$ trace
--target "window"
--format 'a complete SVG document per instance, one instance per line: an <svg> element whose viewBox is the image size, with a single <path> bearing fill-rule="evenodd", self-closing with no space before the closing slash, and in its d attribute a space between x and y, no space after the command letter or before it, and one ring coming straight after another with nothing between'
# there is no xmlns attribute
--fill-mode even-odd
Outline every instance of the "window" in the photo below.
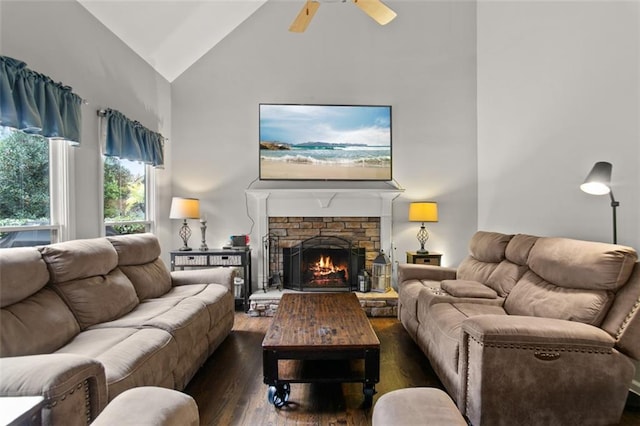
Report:
<svg viewBox="0 0 640 426"><path fill-rule="evenodd" d="M63 234L67 235L68 209L66 201L69 188L65 187L68 159L66 148L67 144L62 141L49 140L40 136L24 133L0 126L0 248L34 246L60 241Z"/></svg>
<svg viewBox="0 0 640 426"><path fill-rule="evenodd" d="M111 156L104 156L103 198L105 231L105 235L115 235L140 233L150 231L152 222L149 220L150 191L149 168L143 163L126 160Z"/></svg>

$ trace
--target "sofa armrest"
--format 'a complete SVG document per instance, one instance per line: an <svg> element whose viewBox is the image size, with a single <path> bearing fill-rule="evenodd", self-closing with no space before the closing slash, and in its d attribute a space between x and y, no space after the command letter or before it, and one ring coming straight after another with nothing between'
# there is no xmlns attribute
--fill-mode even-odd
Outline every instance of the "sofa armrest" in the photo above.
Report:
<svg viewBox="0 0 640 426"><path fill-rule="evenodd" d="M172 286L188 285L193 284L209 284L213 283L222 285L233 293L234 289L234 278L237 274L235 268L213 268L173 271L171 272Z"/></svg>
<svg viewBox="0 0 640 426"><path fill-rule="evenodd" d="M105 373L103 365L95 359L73 354L48 354L0 358L0 396L43 396L45 400L42 412L42 424L85 425L93 421L104 408L108 399Z"/></svg>
<svg viewBox="0 0 640 426"><path fill-rule="evenodd" d="M511 344L520 345L542 345L546 347L558 346L568 350L580 350L609 351L615 346L615 339L602 329L583 323L549 318L508 315L482 315L469 318L463 322L462 327L463 331L474 339L487 345Z"/></svg>
<svg viewBox="0 0 640 426"><path fill-rule="evenodd" d="M506 315L480 315L463 321L458 368L461 381L457 400L460 410L475 424L514 424L533 423L556 424L616 424L623 410L628 390L635 371L633 360L614 349L615 339L603 330L586 324L556 319ZM562 401L562 409L539 410L542 407L550 407L558 401Z"/></svg>
<svg viewBox="0 0 640 426"><path fill-rule="evenodd" d="M456 278L456 269L454 268L430 265L408 264L400 263L402 264L398 264L398 281L399 285L404 281L415 279L419 280L440 281Z"/></svg>

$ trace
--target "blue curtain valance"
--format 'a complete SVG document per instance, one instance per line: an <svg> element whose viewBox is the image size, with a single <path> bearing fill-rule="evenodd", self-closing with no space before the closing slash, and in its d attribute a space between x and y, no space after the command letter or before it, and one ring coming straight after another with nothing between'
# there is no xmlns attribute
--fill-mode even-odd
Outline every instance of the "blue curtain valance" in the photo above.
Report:
<svg viewBox="0 0 640 426"><path fill-rule="evenodd" d="M0 125L17 129L29 133L41 135L47 138L64 139L78 145L80 141L81 111L82 99L72 91L70 87L55 82L48 77L29 69L24 62L5 56L0 56Z"/></svg>
<svg viewBox="0 0 640 426"><path fill-rule="evenodd" d="M164 155L163 150L164 138L160 133L154 132L145 127L140 123L129 119L117 110L107 109L103 111L99 111L99 115L103 116L106 122L104 155L113 156L133 161L140 161L158 168L164 164Z"/></svg>

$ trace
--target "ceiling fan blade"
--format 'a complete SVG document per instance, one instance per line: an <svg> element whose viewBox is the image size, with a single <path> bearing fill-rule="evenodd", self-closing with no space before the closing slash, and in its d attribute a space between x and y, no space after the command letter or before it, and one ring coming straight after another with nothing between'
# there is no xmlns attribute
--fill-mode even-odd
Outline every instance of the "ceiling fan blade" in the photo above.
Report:
<svg viewBox="0 0 640 426"><path fill-rule="evenodd" d="M356 5L357 6L373 19L381 25L385 25L394 19L397 15L394 11L384 4L379 0L353 0Z"/></svg>
<svg viewBox="0 0 640 426"><path fill-rule="evenodd" d="M319 1L307 0L307 1L293 22L289 28L289 31L294 32L304 32L307 28L320 5Z"/></svg>

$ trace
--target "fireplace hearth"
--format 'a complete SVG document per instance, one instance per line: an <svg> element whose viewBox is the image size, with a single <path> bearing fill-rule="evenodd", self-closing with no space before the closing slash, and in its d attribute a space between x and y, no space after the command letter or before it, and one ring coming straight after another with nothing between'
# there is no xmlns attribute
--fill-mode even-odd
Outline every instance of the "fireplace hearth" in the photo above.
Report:
<svg viewBox="0 0 640 426"><path fill-rule="evenodd" d="M349 240L338 237L317 236L307 239L292 247L283 247L283 288L304 291L355 291L357 287L357 273L365 267L365 248L354 247Z"/></svg>

